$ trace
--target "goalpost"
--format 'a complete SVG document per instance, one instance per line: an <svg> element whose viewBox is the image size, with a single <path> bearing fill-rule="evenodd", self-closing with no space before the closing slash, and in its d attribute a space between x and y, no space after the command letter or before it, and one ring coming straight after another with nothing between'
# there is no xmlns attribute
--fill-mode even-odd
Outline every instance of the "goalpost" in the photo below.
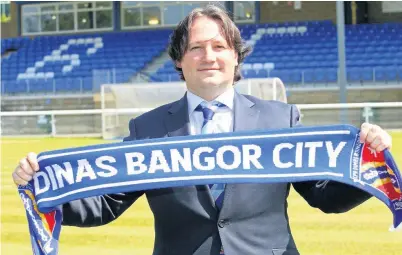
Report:
<svg viewBox="0 0 402 255"><path fill-rule="evenodd" d="M102 135L104 139L111 139L120 138L128 134L128 126L129 120L159 106L178 100L184 96L186 89L185 82L168 82L164 83L152 83L130 84L105 84L101 86L101 94L100 96L102 112ZM287 102L286 91L283 82L278 78L265 78L263 79L253 79L241 80L235 84L235 90L242 94L250 95L267 100L277 100Z"/></svg>

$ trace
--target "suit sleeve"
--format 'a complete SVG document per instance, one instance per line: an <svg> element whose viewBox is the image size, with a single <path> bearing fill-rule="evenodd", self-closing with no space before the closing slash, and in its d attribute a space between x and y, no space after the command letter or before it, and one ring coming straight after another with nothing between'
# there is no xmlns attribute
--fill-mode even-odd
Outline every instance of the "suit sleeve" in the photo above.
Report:
<svg viewBox="0 0 402 255"><path fill-rule="evenodd" d="M325 180L327 181L319 181L297 182L292 184L294 188L308 203L311 206L319 209L326 213L340 213L345 212L359 205L370 198L370 194L360 189L343 183ZM296 106L292 105L291 109L290 124L291 127L296 127L301 126L300 117L300 113Z"/></svg>
<svg viewBox="0 0 402 255"><path fill-rule="evenodd" d="M134 192L120 193L87 198L68 202L62 206L62 210L63 218L62 225L68 226L87 227L99 226L104 225L116 219L134 203L138 198L144 194L143 190ZM124 138L123 141L131 141L136 139L135 121L132 119L129 124L129 128L130 132L129 136Z"/></svg>

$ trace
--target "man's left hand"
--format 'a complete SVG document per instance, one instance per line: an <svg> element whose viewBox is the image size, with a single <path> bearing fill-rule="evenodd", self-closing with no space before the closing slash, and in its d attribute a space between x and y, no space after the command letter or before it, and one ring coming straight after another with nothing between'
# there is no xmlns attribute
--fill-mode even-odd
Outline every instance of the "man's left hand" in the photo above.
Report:
<svg viewBox="0 0 402 255"><path fill-rule="evenodd" d="M370 148L374 149L378 152L380 152L384 150L385 149L391 149L392 143L392 138L387 132L377 125L370 124L368 123L364 123L361 125L360 136L360 142L368 144Z"/></svg>

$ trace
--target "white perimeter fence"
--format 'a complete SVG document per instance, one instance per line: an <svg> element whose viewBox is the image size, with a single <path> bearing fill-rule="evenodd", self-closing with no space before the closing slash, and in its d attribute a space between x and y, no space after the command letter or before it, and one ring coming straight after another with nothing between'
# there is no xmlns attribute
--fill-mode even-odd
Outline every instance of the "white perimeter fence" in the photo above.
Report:
<svg viewBox="0 0 402 255"><path fill-rule="evenodd" d="M3 112L0 113L1 121L1 136L6 137L31 136L66 137L101 137L105 139L119 139L128 135L128 121L137 116L152 109L153 108L128 108L126 109L109 109L75 110L39 111ZM402 130L402 102L388 102L386 103L361 103L339 104L303 104L297 105L300 110L302 118L302 124L306 126L319 125L342 124L350 124L359 127L361 123L368 122L377 124L388 130ZM263 116L269 118L269 116Z"/></svg>

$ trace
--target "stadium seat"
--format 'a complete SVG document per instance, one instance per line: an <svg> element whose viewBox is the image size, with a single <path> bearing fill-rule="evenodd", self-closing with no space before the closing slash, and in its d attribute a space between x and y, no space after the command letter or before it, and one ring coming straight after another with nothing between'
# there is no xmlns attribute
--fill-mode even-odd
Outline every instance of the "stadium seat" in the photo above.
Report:
<svg viewBox="0 0 402 255"><path fill-rule="evenodd" d="M257 78L257 72L253 69L249 69L251 70L244 70L243 74L245 78Z"/></svg>
<svg viewBox="0 0 402 255"><path fill-rule="evenodd" d="M364 81L368 82L373 81L373 69L368 67L364 67L366 68L363 68L361 75L362 75L361 79Z"/></svg>
<svg viewBox="0 0 402 255"><path fill-rule="evenodd" d="M306 69L308 70L304 70L302 74L303 74L303 81L306 83L314 83L315 81L314 75L314 71L311 69Z"/></svg>
<svg viewBox="0 0 402 255"><path fill-rule="evenodd" d="M268 70L264 69L261 69L257 71L257 77L260 78L268 78Z"/></svg>
<svg viewBox="0 0 402 255"><path fill-rule="evenodd" d="M387 67L386 70L386 76L388 81L396 81L398 80L398 76L397 69L396 67Z"/></svg>
<svg viewBox="0 0 402 255"><path fill-rule="evenodd" d="M402 67L401 65L398 69L397 67L398 79L400 81L402 81Z"/></svg>
<svg viewBox="0 0 402 255"><path fill-rule="evenodd" d="M338 80L338 70L334 68L332 68L327 70L327 82L330 83L336 83Z"/></svg>
<svg viewBox="0 0 402 255"><path fill-rule="evenodd" d="M303 71L295 69L297 70L293 70L289 71L289 83L292 84L296 84L301 83L302 79L302 72Z"/></svg>
<svg viewBox="0 0 402 255"><path fill-rule="evenodd" d="M315 69L314 72L314 81L318 83L326 83L326 74L325 69Z"/></svg>
<svg viewBox="0 0 402 255"><path fill-rule="evenodd" d="M374 69L375 81L383 81L383 82L387 81L386 69L382 67L377 67Z"/></svg>
<svg viewBox="0 0 402 255"><path fill-rule="evenodd" d="M361 81L361 72L359 68L352 68L352 67L347 69L347 80L352 82L356 82Z"/></svg>

